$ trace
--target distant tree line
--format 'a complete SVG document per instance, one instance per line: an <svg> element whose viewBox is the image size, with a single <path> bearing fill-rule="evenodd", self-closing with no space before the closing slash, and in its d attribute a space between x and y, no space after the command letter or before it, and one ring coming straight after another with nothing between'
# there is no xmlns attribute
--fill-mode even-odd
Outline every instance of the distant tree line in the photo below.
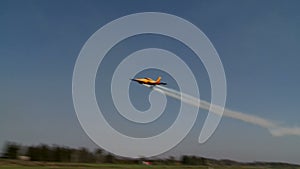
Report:
<svg viewBox="0 0 300 169"><path fill-rule="evenodd" d="M106 153L101 149L96 149L93 153L86 148L80 148L78 149L60 146L55 145L49 146L45 144L41 144L36 146L24 146L11 142L7 142L4 147L3 154L2 152L1 158L12 159L17 159L21 156L25 156L28 157L28 160L35 161L58 162L72 162L93 163L97 162L102 163L114 163L115 158L112 154Z"/></svg>
<svg viewBox="0 0 300 169"><path fill-rule="evenodd" d="M299 165L295 165L286 163L262 162L243 163L230 160L218 160L195 156L190 156L184 155L178 160L171 156L171 157L164 159L153 159L141 158L139 159L123 158L115 156L99 148L93 151L91 151L86 148L78 148L78 149L55 145L51 146L44 144L33 146L25 146L15 143L11 142L7 142L4 146L3 152L0 157L7 159L15 159L35 161L52 162L63 162L86 163L106 163L129 164L140 164L163 165L191 165L214 166L244 166L275 167L283 168L294 167L300 167Z"/></svg>
<svg viewBox="0 0 300 169"><path fill-rule="evenodd" d="M137 164L141 164L146 161L152 164L163 164L172 165L176 164L193 165L206 165L206 159L201 157L191 156L182 156L181 160L176 160L175 157L170 157L166 159L154 159L156 160L144 158L137 159L123 158L117 157L100 149L97 149L92 152L86 148L78 148L78 149L55 145L51 146L45 145L47 144L42 144L34 146L25 146L15 143L11 142L7 142L4 146L3 155L0 157L8 159L17 159L21 157L27 157L27 160L34 161L57 162L69 162L92 163L116 163Z"/></svg>
<svg viewBox="0 0 300 169"><path fill-rule="evenodd" d="M207 159L202 157L192 156L187 156L185 155L181 157L181 163L185 165L207 165Z"/></svg>

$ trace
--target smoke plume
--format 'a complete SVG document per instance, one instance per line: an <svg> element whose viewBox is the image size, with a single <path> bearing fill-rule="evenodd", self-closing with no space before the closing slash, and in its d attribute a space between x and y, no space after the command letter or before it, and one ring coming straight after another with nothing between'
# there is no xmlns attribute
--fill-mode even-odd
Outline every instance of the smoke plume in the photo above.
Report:
<svg viewBox="0 0 300 169"><path fill-rule="evenodd" d="M223 110L223 116L224 116L239 120L255 125L268 129L273 136L277 136L294 135L300 136L300 128L298 127L286 127L282 126L275 122L258 116L246 114L242 112L234 111L229 109L223 108L217 105L214 105L206 101L202 100L199 99L189 95L172 89L161 86L154 86L144 85L156 91L164 94L171 97L182 101L183 102L202 109L206 110L210 110L210 112L215 113L221 115Z"/></svg>

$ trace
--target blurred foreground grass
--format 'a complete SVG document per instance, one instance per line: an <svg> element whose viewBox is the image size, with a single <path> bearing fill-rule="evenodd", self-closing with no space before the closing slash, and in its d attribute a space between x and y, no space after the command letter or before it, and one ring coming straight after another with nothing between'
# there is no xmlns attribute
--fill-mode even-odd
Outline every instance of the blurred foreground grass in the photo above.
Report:
<svg viewBox="0 0 300 169"><path fill-rule="evenodd" d="M146 166L148 165L126 164L102 164L80 163L66 163L44 162L33 162L29 161L9 160L0 160L0 169L279 169L278 167L263 167L259 166L255 167L256 166L198 166L176 165L152 165ZM296 169L300 169L300 167L292 167L284 168L280 167L280 169Z"/></svg>

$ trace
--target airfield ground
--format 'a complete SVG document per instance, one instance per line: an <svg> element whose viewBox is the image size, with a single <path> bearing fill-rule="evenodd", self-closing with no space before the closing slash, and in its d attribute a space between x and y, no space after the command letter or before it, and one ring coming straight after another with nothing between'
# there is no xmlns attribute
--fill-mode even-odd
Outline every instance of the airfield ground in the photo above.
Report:
<svg viewBox="0 0 300 169"><path fill-rule="evenodd" d="M135 164L101 164L79 163L65 163L43 162L33 162L29 161L11 160L6 160L0 159L0 169L300 169L300 167L291 166L289 167L269 166L271 167L261 166L197 166L179 165L181 164L175 165L145 165L139 164L141 165Z"/></svg>

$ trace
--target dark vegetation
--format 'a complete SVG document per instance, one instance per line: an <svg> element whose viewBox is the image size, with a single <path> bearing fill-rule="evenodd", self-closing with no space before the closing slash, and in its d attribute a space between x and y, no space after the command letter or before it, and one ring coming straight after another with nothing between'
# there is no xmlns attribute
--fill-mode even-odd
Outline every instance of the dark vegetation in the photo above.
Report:
<svg viewBox="0 0 300 169"><path fill-rule="evenodd" d="M259 162L243 163L230 160L218 160L195 156L190 156L184 155L179 159L172 157L161 159L149 159L145 158L135 159L118 157L106 152L102 149L98 149L91 151L85 148L78 148L78 149L55 145L51 146L44 144L33 146L25 146L15 143L11 142L7 142L4 147L3 152L0 157L3 159L7 159L6 162L12 161L13 163L16 161L21 161L26 162L23 164L33 164L28 161L37 163L42 162L48 162L49 165L53 162L58 162L62 164L66 163L79 164L87 163L102 164L143 164L143 162L147 162L153 165L186 165L193 166L191 165L200 166L232 166L237 167L248 166L263 168L296 168L300 167L299 165L290 164L286 163L274 162Z"/></svg>

